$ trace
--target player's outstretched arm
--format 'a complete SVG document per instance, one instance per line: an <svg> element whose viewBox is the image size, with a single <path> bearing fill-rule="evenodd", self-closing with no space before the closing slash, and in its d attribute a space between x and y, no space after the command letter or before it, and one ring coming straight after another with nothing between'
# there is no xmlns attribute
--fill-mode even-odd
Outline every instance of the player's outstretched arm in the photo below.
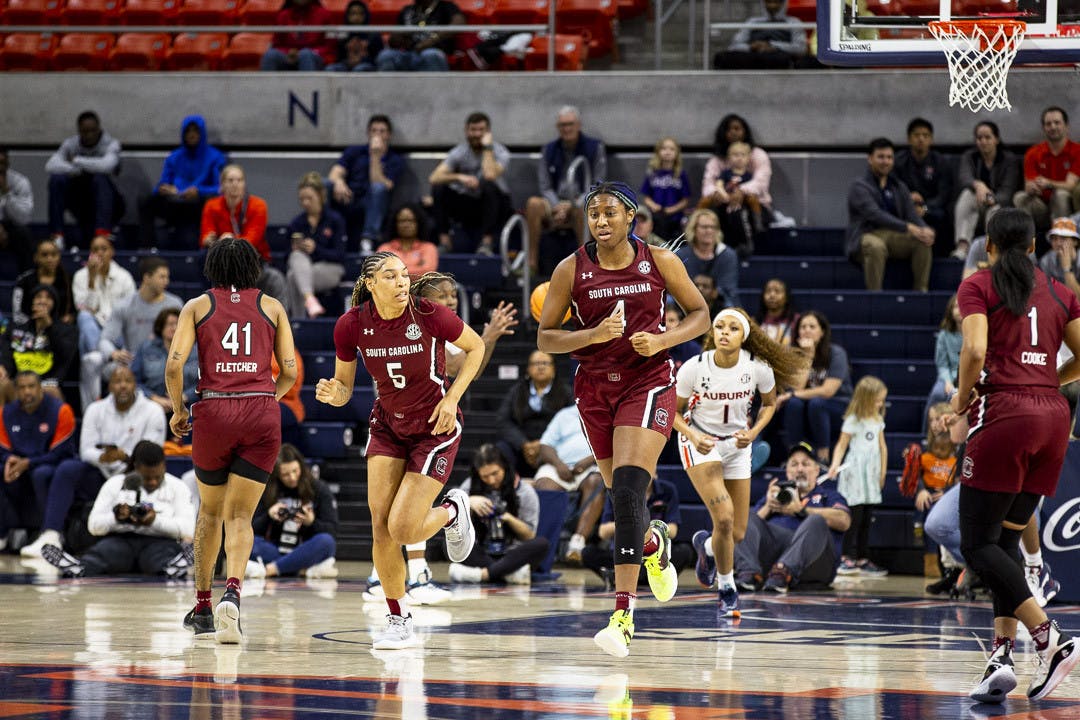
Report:
<svg viewBox="0 0 1080 720"><path fill-rule="evenodd" d="M339 408L348 402L352 394L356 371L356 361L347 362L336 357L335 366L335 377L330 379L321 379L316 383L315 394L316 400Z"/></svg>

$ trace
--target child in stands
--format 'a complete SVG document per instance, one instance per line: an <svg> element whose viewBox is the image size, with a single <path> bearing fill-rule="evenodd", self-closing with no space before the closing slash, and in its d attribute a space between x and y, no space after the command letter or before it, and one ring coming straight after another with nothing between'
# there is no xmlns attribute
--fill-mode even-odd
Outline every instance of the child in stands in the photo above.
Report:
<svg viewBox="0 0 1080 720"><path fill-rule="evenodd" d="M835 479L839 473L838 490L848 501L852 516L851 527L845 532L839 575L862 575L879 578L888 574L868 559L867 546L873 506L881 503L887 468L887 452L884 434L885 423L883 415L888 389L880 379L869 375L859 379L845 414L841 434L834 451L827 477Z"/></svg>
<svg viewBox="0 0 1080 720"><path fill-rule="evenodd" d="M689 178L683 166L680 146L674 138L664 137L658 141L648 165L648 170L640 190L644 204L652 213L655 233L666 240L672 240L681 234L684 217L684 212L688 205L691 192Z"/></svg>

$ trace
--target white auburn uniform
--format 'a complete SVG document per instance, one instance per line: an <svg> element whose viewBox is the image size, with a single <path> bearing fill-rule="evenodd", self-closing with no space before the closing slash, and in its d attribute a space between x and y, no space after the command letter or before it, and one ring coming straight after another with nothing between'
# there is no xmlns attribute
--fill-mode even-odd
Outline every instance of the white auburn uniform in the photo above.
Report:
<svg viewBox="0 0 1080 720"><path fill-rule="evenodd" d="M736 448L735 432L749 428L749 414L755 392L768 393L775 388L775 379L771 367L763 361L753 357L749 351L742 349L735 365L729 368L719 368L714 361L715 351L705 352L685 362L677 373L676 396L689 399L685 419L693 427L718 439L711 452L701 454L681 432L678 439L681 461L685 469L709 462L722 462L724 478L750 478L752 447Z"/></svg>

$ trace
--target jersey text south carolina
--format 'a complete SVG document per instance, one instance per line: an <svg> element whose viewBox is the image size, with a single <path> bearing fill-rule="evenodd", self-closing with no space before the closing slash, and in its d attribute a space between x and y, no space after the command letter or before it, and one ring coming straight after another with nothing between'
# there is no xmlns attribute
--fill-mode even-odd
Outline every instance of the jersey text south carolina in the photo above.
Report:
<svg viewBox="0 0 1080 720"><path fill-rule="evenodd" d="M373 358L382 357L394 357L425 352L425 347L424 343L414 343L409 345L397 346L393 346L385 348L381 347L372 347L364 348L364 356Z"/></svg>
<svg viewBox="0 0 1080 720"><path fill-rule="evenodd" d="M595 299L608 298L650 292L652 289L652 285L646 282L629 284L612 287L605 287L589 290L588 295L589 299Z"/></svg>

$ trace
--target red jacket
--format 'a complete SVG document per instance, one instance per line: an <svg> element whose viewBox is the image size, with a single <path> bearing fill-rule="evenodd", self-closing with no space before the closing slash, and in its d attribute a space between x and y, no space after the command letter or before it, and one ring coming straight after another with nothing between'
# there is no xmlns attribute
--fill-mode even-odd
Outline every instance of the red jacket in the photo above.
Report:
<svg viewBox="0 0 1080 720"><path fill-rule="evenodd" d="M265 261L269 262L271 258L270 249L265 237L268 220L268 210L266 202L257 196L249 195L235 210L231 220L224 195L212 198L203 205L200 233L200 246L205 248L207 234L214 233L219 237L226 233L245 239L253 245Z"/></svg>
<svg viewBox="0 0 1080 720"><path fill-rule="evenodd" d="M326 64L336 60L336 45L334 40L329 38L325 33L313 32L300 32L280 33L274 35L272 46L283 51L309 49L317 53ZM277 25L331 25L338 24L339 19L315 1L314 3L306 7L287 7L278 12L276 21Z"/></svg>

